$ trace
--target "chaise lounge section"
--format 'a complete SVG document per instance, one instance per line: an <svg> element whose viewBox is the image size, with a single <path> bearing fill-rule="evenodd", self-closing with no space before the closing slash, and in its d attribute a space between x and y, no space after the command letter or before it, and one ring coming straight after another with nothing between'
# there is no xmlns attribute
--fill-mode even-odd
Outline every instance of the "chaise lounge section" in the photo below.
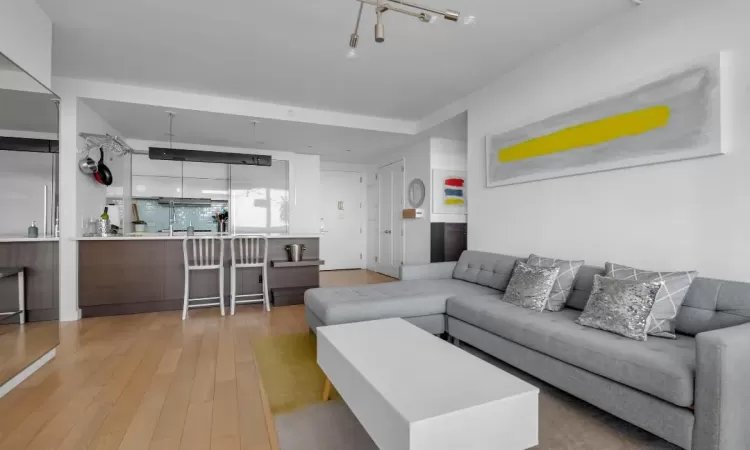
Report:
<svg viewBox="0 0 750 450"><path fill-rule="evenodd" d="M356 287L311 289L305 295L307 321L313 331L319 326L395 317L401 317L434 334L446 333L528 373L685 449L730 450L750 448L750 390L746 387L750 374L750 284L697 277L691 286L677 320L677 340L650 337L645 343L579 325L575 321L589 298L595 274L605 274L602 269L584 265L580 270L566 308L560 312L536 312L501 301L516 261L524 258L467 250L458 262L403 267L401 282Z"/></svg>

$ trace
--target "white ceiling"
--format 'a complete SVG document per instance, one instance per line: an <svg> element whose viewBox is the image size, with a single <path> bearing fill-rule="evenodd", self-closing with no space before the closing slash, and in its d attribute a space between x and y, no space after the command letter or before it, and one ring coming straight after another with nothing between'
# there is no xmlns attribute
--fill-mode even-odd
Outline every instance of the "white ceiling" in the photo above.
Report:
<svg viewBox="0 0 750 450"><path fill-rule="evenodd" d="M420 135L409 135L269 119L258 119L257 136L253 137L252 118L241 116L189 110L172 109L176 114L173 125L174 141L182 143L288 151L319 154L323 160L356 163L377 162L380 156L429 136L458 140L466 140L466 113L462 114ZM127 139L139 139L153 141L167 141L169 119L164 107L89 99L83 101Z"/></svg>
<svg viewBox="0 0 750 450"><path fill-rule="evenodd" d="M418 0L435 7L455 9L478 18L476 26L469 27L440 20L434 25L423 24L414 19L391 12L385 14L386 44L374 44L372 33L374 18L371 7L367 7L361 30L360 57L352 61L344 58L359 4L353 0L64 0L36 0L54 22L53 75L104 80L244 98L378 116L416 120L471 93L525 59L615 15L635 7L630 0Z"/></svg>

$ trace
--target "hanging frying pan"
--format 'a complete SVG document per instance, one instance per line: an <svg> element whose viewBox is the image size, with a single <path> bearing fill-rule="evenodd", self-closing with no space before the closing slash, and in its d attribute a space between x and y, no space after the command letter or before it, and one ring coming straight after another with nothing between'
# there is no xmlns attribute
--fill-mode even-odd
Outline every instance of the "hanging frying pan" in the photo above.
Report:
<svg viewBox="0 0 750 450"><path fill-rule="evenodd" d="M93 174L96 181L103 185L108 186L112 185L113 179L112 174L110 170L104 163L104 154L103 147L100 147L100 159L97 166L97 171Z"/></svg>

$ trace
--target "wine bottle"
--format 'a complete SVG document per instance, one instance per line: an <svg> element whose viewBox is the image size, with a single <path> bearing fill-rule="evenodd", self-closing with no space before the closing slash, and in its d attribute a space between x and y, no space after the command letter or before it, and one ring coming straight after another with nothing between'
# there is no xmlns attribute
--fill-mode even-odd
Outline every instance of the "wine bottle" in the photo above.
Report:
<svg viewBox="0 0 750 450"><path fill-rule="evenodd" d="M108 207L106 206L105 205L104 210L100 217L102 220L107 221L109 220Z"/></svg>

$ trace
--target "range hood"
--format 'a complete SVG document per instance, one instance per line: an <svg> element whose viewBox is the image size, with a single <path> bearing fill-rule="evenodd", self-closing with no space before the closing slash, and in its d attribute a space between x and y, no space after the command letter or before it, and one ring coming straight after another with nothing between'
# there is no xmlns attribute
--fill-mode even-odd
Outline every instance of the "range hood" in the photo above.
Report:
<svg viewBox="0 0 750 450"><path fill-rule="evenodd" d="M265 155L257 155L237 153L229 153L176 149L149 147L149 159L155 160L184 161L209 163L238 165L271 166L272 162L271 156Z"/></svg>
<svg viewBox="0 0 750 450"><path fill-rule="evenodd" d="M165 197L157 197L157 204L170 204L179 205L200 206L211 205L213 201L209 198L187 198Z"/></svg>

